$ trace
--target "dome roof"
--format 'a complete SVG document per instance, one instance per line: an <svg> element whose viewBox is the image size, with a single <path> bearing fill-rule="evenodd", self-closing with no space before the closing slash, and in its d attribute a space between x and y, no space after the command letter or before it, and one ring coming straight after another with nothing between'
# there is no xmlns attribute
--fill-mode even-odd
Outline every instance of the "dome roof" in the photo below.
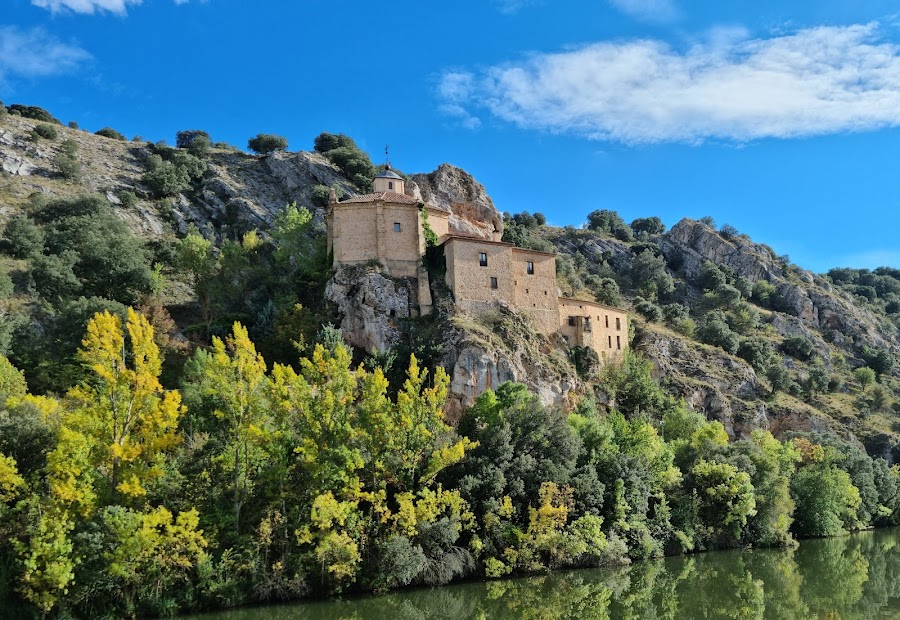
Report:
<svg viewBox="0 0 900 620"><path fill-rule="evenodd" d="M388 164L384 170L378 174L377 174L375 178L382 178L397 179L402 180L402 177L394 172L393 171Z"/></svg>

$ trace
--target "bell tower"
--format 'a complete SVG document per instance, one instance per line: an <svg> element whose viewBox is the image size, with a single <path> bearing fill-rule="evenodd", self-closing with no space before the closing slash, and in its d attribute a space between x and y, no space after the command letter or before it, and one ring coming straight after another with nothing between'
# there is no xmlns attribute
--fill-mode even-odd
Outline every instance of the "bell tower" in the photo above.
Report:
<svg viewBox="0 0 900 620"><path fill-rule="evenodd" d="M403 178L392 170L389 158L389 149L386 145L385 150L386 160L385 169L374 178L374 192L378 193L387 192L393 192L401 195L405 193L405 183Z"/></svg>

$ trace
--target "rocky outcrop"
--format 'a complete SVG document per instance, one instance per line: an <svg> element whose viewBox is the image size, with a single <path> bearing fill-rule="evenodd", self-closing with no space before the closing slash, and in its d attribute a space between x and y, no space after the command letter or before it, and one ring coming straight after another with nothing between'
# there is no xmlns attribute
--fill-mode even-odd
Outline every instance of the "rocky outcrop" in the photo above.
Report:
<svg viewBox="0 0 900 620"><path fill-rule="evenodd" d="M456 314L450 320L444 343L445 354L442 364L449 372L451 379L450 393L445 411L453 421L487 389L495 389L506 380L524 383L544 404L568 408L574 405L586 388L560 345L534 332L532 325L510 307L500 306L495 315L479 319L468 315Z"/></svg>
<svg viewBox="0 0 900 620"><path fill-rule="evenodd" d="M769 248L738 235L726 238L705 223L688 219L684 219L657 240L669 264L680 264L689 281L699 274L703 264L707 260L730 269L736 274L754 282L764 279L775 286L782 301L780 307L809 327L828 334L834 343L852 352L853 348L863 343L892 349L895 354L900 354L900 348L891 334L886 333L872 313L852 301L845 293L836 291L826 282L809 272L788 264L776 256Z"/></svg>
<svg viewBox="0 0 900 620"><path fill-rule="evenodd" d="M450 213L449 221L451 233L493 239L495 234L502 234L503 227L502 216L497 210L482 184L478 183L471 175L459 168L446 163L440 165L434 172L427 174L414 174L412 178L425 200L434 206Z"/></svg>
<svg viewBox="0 0 900 620"><path fill-rule="evenodd" d="M415 298L417 286L414 280L387 278L376 270L363 267L344 267L336 270L326 289L326 299L336 306L341 317L340 327L348 344L370 353L387 350L396 344L400 336L399 321L410 316L417 303Z"/></svg>

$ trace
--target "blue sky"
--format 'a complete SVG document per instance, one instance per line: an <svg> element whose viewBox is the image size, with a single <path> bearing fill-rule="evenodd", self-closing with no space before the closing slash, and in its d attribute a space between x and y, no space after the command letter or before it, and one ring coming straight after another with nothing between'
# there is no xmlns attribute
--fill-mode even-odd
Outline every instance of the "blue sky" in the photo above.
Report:
<svg viewBox="0 0 900 620"><path fill-rule="evenodd" d="M895 3L884 0L751 1L649 0L474 0L445 3L399 0L389 3L301 0L4 0L0 17L0 100L39 105L92 131L108 125L130 136L173 142L177 130L199 128L240 147L259 131L286 135L293 150L309 149L319 131L347 132L380 163L385 143L390 143L393 163L407 172L430 171L444 161L463 167L484 184L501 211L543 211L552 223L580 225L593 209L616 209L626 220L658 214L670 227L682 217L712 216L720 224L731 224L807 268L900 266L900 178L897 153L900 135L900 20Z"/></svg>

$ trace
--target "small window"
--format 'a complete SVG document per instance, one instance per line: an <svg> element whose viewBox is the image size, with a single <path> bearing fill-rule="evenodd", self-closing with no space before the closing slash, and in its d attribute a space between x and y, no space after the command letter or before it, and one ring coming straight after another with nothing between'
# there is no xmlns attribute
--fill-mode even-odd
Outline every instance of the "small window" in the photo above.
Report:
<svg viewBox="0 0 900 620"><path fill-rule="evenodd" d="M390 181L388 183L388 188L389 190L393 190L394 188L393 183L394 182Z"/></svg>
<svg viewBox="0 0 900 620"><path fill-rule="evenodd" d="M485 253L480 253L479 256L479 262L480 266L485 267L488 265L487 254Z"/></svg>
<svg viewBox="0 0 900 620"><path fill-rule="evenodd" d="M616 319L616 330L621 330L621 324L620 319L618 316Z"/></svg>
<svg viewBox="0 0 900 620"><path fill-rule="evenodd" d="M608 315L605 315L605 327L608 328L609 328L609 319Z"/></svg>
<svg viewBox="0 0 900 620"><path fill-rule="evenodd" d="M621 350L621 341L620 336L617 336L617 349L620 350Z"/></svg>
<svg viewBox="0 0 900 620"><path fill-rule="evenodd" d="M612 337L610 336L608 336L608 348L611 349L612 347Z"/></svg>
<svg viewBox="0 0 900 620"><path fill-rule="evenodd" d="M526 288L526 294L529 294L530 293L529 289Z"/></svg>
<svg viewBox="0 0 900 620"><path fill-rule="evenodd" d="M545 296L548 295L548 291L545 290L544 292Z"/></svg>
<svg viewBox="0 0 900 620"><path fill-rule="evenodd" d="M526 264L527 274L530 275L534 275L535 271L534 270L534 263L531 261L527 261Z"/></svg>
<svg viewBox="0 0 900 620"><path fill-rule="evenodd" d="M491 277L490 280L490 285L491 289L498 289L498 281L497 277Z"/></svg>
<svg viewBox="0 0 900 620"><path fill-rule="evenodd" d="M589 317L584 317L583 328L584 326L584 331L588 332L592 331L591 323Z"/></svg>
<svg viewBox="0 0 900 620"><path fill-rule="evenodd" d="M575 317L573 316L569 316L568 319L568 325L574 327L576 324Z"/></svg>
<svg viewBox="0 0 900 620"><path fill-rule="evenodd" d="M397 233L401 232L401 223L397 222L395 222L393 226L394 228L394 232Z"/></svg>

